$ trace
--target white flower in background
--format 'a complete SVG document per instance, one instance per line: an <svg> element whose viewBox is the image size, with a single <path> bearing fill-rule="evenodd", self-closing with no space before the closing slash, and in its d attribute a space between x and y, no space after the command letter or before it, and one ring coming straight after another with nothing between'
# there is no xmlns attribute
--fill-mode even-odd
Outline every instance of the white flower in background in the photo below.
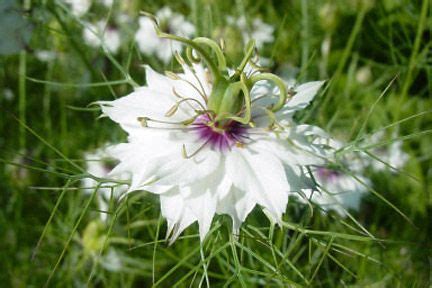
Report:
<svg viewBox="0 0 432 288"><path fill-rule="evenodd" d="M370 158L370 164L374 170L380 171L387 169L391 169L390 167L397 169L401 169L409 159L409 155L402 150L403 141L395 141L390 144L386 146L383 146L369 150L374 156L381 160L380 162L376 159ZM381 142L386 141L384 132L377 132L370 137L369 141L365 141L368 145L373 144L377 144Z"/></svg>
<svg viewBox="0 0 432 288"><path fill-rule="evenodd" d="M300 198L303 202L312 202L320 206L323 211L333 210L342 216L346 216L348 209L359 210L361 199L368 190L368 188L371 184L370 180L363 176L364 170L367 166L365 160L362 154L354 153L345 154L341 160L351 173L345 173L329 167L323 166L312 167L304 170L305 175L312 175L314 181L309 182L309 188L305 189L299 194ZM332 139L319 139L321 144L325 145L334 152L344 147L342 142Z"/></svg>
<svg viewBox="0 0 432 288"><path fill-rule="evenodd" d="M352 176L339 171L324 167L317 167L312 171L315 181L320 185L314 189L305 189L302 191L303 199L319 205L324 211L333 210L342 216L346 215L348 209L359 210L361 199L368 190L368 185L370 185L370 180L359 174L354 175L361 181L359 181Z"/></svg>
<svg viewBox="0 0 432 288"><path fill-rule="evenodd" d="M365 85L369 83L370 83L373 78L373 75L370 66L364 66L360 68L359 68L356 73L355 76L356 81L361 84Z"/></svg>
<svg viewBox="0 0 432 288"><path fill-rule="evenodd" d="M70 5L72 14L73 14L78 17L80 17L87 13L90 7L91 7L92 1L88 0L65 0L65 4L66 3Z"/></svg>
<svg viewBox="0 0 432 288"><path fill-rule="evenodd" d="M7 101L12 101L14 97L14 94L12 90L8 88L7 88L3 90L3 98Z"/></svg>
<svg viewBox="0 0 432 288"><path fill-rule="evenodd" d="M111 272L119 272L123 268L124 264L119 254L115 249L111 248L112 249L109 249L107 254L103 256L100 262L101 266L107 270Z"/></svg>
<svg viewBox="0 0 432 288"><path fill-rule="evenodd" d="M112 6L114 2L114 0L101 0L102 4L106 7L108 8L112 7Z"/></svg>
<svg viewBox="0 0 432 288"><path fill-rule="evenodd" d="M101 178L107 178L109 174L114 166L115 160L110 157L103 148L98 150L90 153L86 153L84 158L87 166L87 172L92 175ZM98 201L99 210L101 210L100 215L102 221L107 221L107 213L111 199L118 200L128 189L126 185L121 185L115 182L108 182L102 184L96 192L96 196ZM86 194L92 194L98 185L98 182L91 178L84 178L81 184ZM115 177L116 180L128 179L128 174L123 174L119 177Z"/></svg>
<svg viewBox="0 0 432 288"><path fill-rule="evenodd" d="M101 47L103 43L110 52L116 54L121 44L120 34L118 30L108 26L106 24L104 21L100 21L95 24L88 23L83 31L83 37L86 44L92 47L97 48Z"/></svg>
<svg viewBox="0 0 432 288"><path fill-rule="evenodd" d="M245 44L249 42L249 40L254 39L258 49L262 48L266 43L272 43L274 40L273 32L275 31L273 26L263 22L260 18L255 18L250 26L244 16L237 18L231 17L233 16L228 16L227 19L228 24L236 26L240 30L242 34L243 40Z"/></svg>
<svg viewBox="0 0 432 288"><path fill-rule="evenodd" d="M21 150L13 155L12 159L8 160L11 161L4 166L4 171L9 177L16 185L24 187L28 185L30 180L30 175L29 171L26 167L31 166L31 156L25 150Z"/></svg>
<svg viewBox="0 0 432 288"><path fill-rule="evenodd" d="M39 50L35 52L35 55L37 59L43 62L49 62L55 59L56 57L56 53L52 51L46 50Z"/></svg>
<svg viewBox="0 0 432 288"><path fill-rule="evenodd" d="M130 27L132 24L133 26L133 20L128 14L122 13L120 13L115 16L115 20L116 24L120 26L124 26L126 25Z"/></svg>
<svg viewBox="0 0 432 288"><path fill-rule="evenodd" d="M139 18L139 28L135 36L135 39L141 52L148 55L155 55L166 64L172 59L173 52L182 50L182 46L180 43L172 41L168 39L162 39L157 36L153 21L146 17L143 16ZM172 12L170 8L164 7L156 13L162 31L187 38L191 37L195 32L195 27L185 19L183 15Z"/></svg>
<svg viewBox="0 0 432 288"><path fill-rule="evenodd" d="M109 175L131 174L129 191L144 190L160 195L161 212L168 222L167 235L173 242L183 230L194 222L198 220L200 239L204 239L209 230L214 214L228 214L233 219L233 232L237 235L241 224L256 205L260 205L271 220L280 223L282 215L285 211L289 196L307 187L304 181L303 167L310 165L324 165L328 156L324 146L316 139L327 138L327 134L317 127L308 125L296 125L291 117L297 111L305 108L323 84L322 81L311 82L298 86L292 99L287 100L289 96L283 81L273 74L244 69L253 55L254 45L249 46L241 65L234 70L227 70L225 56L217 44L209 39L197 38L198 40L181 39L184 44L211 48L217 56L217 64L205 49L195 50L210 70L197 63L190 67L180 59L184 73L178 74L167 72L166 76L158 73L146 66L146 86L137 88L133 93L113 101L100 101L103 113L121 126L128 134L128 142L116 145L109 149L109 154L120 161ZM277 99L256 92L260 87L254 84L262 81L272 81L280 88ZM166 38L173 39L173 35L165 35Z"/></svg>

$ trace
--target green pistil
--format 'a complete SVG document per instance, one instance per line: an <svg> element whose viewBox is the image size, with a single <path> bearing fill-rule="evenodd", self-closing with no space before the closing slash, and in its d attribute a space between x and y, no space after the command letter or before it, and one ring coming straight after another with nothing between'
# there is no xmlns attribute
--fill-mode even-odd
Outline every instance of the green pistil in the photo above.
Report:
<svg viewBox="0 0 432 288"><path fill-rule="evenodd" d="M201 62L203 60L211 72L213 84L213 88L211 94L206 100L207 108L207 112L212 115L213 123L226 123L230 121L235 121L247 125L253 125L251 122L251 101L250 92L257 81L272 81L280 90L278 102L270 107L265 108L272 122L275 123L275 118L273 113L279 111L285 104L287 97L287 90L285 84L280 78L273 74L269 73L263 73L247 78L244 72L246 65L250 63L255 51L255 42L252 40L246 45L245 54L240 64L230 78L228 75L225 56L220 45L210 39L203 37L199 37L192 40L163 32L158 24L157 19L152 15L144 12L143 14L153 20L155 24L155 29L159 37L169 39L183 43L187 46L186 50L187 62L189 64ZM170 115L176 112L178 107L177 106L166 112ZM185 61L177 54L176 58L181 60L180 63L184 65ZM213 129L222 129L216 126Z"/></svg>

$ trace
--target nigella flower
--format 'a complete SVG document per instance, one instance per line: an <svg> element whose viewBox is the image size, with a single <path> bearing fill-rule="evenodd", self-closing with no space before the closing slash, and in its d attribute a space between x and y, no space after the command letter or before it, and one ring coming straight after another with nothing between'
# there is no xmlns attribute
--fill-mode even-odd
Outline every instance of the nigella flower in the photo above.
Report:
<svg viewBox="0 0 432 288"><path fill-rule="evenodd" d="M86 194L92 194L96 188L97 189L96 194L98 204L100 212L100 219L105 222L107 219L108 212L111 199L118 200L127 190L127 185L122 185L116 182L105 182L99 188L97 181L91 178L84 178L81 183L82 186ZM103 179L107 177L115 165L116 161L110 157L104 149L99 149L95 151L85 153L84 157L86 164L88 173L96 177ZM115 180L128 179L128 175L125 174L117 176Z"/></svg>
<svg viewBox="0 0 432 288"><path fill-rule="evenodd" d="M131 183L129 191L144 190L160 195L161 212L168 222L167 235L174 241L183 230L197 220L201 241L209 231L214 214L228 214L233 219L233 233L237 234L241 224L256 205L261 206L271 221L280 222L290 195L305 188L303 167L311 165L324 165L327 155L325 146L317 142L316 138L326 138L327 134L317 127L306 125L296 125L290 116L296 111L305 108L324 82L318 81L299 85L295 91L288 91L282 80L273 74L245 69L251 58L255 49L252 40L247 47L244 59L235 70L227 69L224 53L217 43L207 38L197 38L191 40L157 31L160 37L176 40L187 45L188 59L176 57L182 66L183 73L167 72L165 76L146 66L146 86L140 87L130 94L113 101L100 101L103 113L121 126L128 134L128 142L114 146L108 152L120 162L113 170L111 174L131 173ZM256 83L269 80L279 87L278 98L273 99L273 95L260 94L261 88ZM200 59L207 65L208 71L200 63ZM211 48L211 55L206 48Z"/></svg>
<svg viewBox="0 0 432 288"><path fill-rule="evenodd" d="M3 96L2 98L9 102L13 100L15 96L12 90L8 88L7 88L3 90Z"/></svg>
<svg viewBox="0 0 432 288"><path fill-rule="evenodd" d="M392 168L395 169L401 169L409 159L409 155L403 150L402 146L403 142L399 140L393 142L386 146L382 146L369 150L377 159L370 159L370 163L373 169L379 171ZM385 134L381 131L373 134L364 141L369 145L378 144L381 142L385 141ZM392 136L396 138L396 133Z"/></svg>
<svg viewBox="0 0 432 288"><path fill-rule="evenodd" d="M54 60L57 56L57 55L55 52L46 50L37 50L39 51L35 51L35 55L38 60L44 62L49 62Z"/></svg>
<svg viewBox="0 0 432 288"><path fill-rule="evenodd" d="M92 3L90 0L65 0L65 4L66 3L70 5L72 14L73 14L78 17L80 17L87 13Z"/></svg>
<svg viewBox="0 0 432 288"><path fill-rule="evenodd" d="M271 25L263 22L260 18L255 18L252 22L250 26L245 18L246 17L242 16L237 19L231 16L228 16L227 19L228 24L236 26L240 30L245 44L249 42L252 38L254 40L258 49L262 48L266 43L272 43L274 40L273 31L274 33L274 27Z"/></svg>
<svg viewBox="0 0 432 288"><path fill-rule="evenodd" d="M342 216L346 216L348 209L359 210L361 199L368 190L368 185L370 184L370 180L358 173L355 174L355 178L341 171L326 167L316 167L312 172L314 179L319 186L312 189L303 189L302 192L303 200L310 201L320 206L324 211L333 210Z"/></svg>
<svg viewBox="0 0 432 288"><path fill-rule="evenodd" d="M152 21L147 17L143 16L139 18L139 28L135 36L135 39L141 52L148 55L155 55L166 64L172 59L173 52L177 51L181 51L182 47L180 43L168 40L169 39L162 39L158 37ZM161 29L168 33L170 33L184 37L191 37L195 32L195 28L192 23L188 22L183 15L172 12L169 7L164 7L156 13L156 15L160 22Z"/></svg>
<svg viewBox="0 0 432 288"><path fill-rule="evenodd" d="M102 47L100 46L105 45L106 47L111 53L116 54L118 50L121 45L120 33L116 28L105 25L107 24L103 21L99 21L95 24L88 23L83 31L83 37L86 44L92 47L97 48Z"/></svg>

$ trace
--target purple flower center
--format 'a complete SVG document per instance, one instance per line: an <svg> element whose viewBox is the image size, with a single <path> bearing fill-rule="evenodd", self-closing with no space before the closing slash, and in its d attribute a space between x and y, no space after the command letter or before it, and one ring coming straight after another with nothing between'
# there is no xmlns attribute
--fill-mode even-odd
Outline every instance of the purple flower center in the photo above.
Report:
<svg viewBox="0 0 432 288"><path fill-rule="evenodd" d="M205 143L211 145L212 149L217 149L220 151L226 151L230 149L233 145L239 145L243 144L247 136L247 128L243 125L235 121L229 121L223 124L219 123L215 123L211 121L208 115L201 115L195 120L194 125L194 129L197 133L200 139Z"/></svg>

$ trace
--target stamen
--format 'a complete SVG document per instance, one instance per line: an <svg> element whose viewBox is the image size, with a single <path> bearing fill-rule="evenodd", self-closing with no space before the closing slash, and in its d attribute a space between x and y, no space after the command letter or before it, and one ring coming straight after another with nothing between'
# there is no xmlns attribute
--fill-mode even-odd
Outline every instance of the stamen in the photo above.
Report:
<svg viewBox="0 0 432 288"><path fill-rule="evenodd" d="M192 109L196 111L194 112L201 113L206 113L206 114L210 111L204 106L203 106L201 102L193 98L187 98L178 93L175 89L174 87L172 90L172 91L175 96L181 99L181 100L176 103L178 104L182 104L180 103L186 102L189 106ZM192 101L198 104L202 110L198 110L194 107L188 102L186 101ZM209 117L213 116L209 114L208 114Z"/></svg>
<svg viewBox="0 0 432 288"><path fill-rule="evenodd" d="M202 103L197 100L193 98L182 98L181 100L177 102L179 105L183 103L184 102L190 101L194 102L198 104L202 110L199 110L197 111L195 108L196 112L203 112L208 111L202 104L200 104Z"/></svg>
<svg viewBox="0 0 432 288"><path fill-rule="evenodd" d="M171 107L165 114L166 117L170 117L174 115L178 110L179 106L179 103L177 103Z"/></svg>
<svg viewBox="0 0 432 288"><path fill-rule="evenodd" d="M137 119L141 124L144 127L148 127L148 122L152 122L165 124L176 125L183 125L187 126L191 124L199 115L199 114L190 119L182 120L184 121L174 122L161 120L149 118L150 117L138 117Z"/></svg>
<svg viewBox="0 0 432 288"><path fill-rule="evenodd" d="M222 50L223 51L224 51L226 47L225 42L226 41L222 38L220 38L219 41L219 45Z"/></svg>
<svg viewBox="0 0 432 288"><path fill-rule="evenodd" d="M186 62L179 53L180 52L176 51L174 52L174 56L178 63L182 66L186 65Z"/></svg>
<svg viewBox="0 0 432 288"><path fill-rule="evenodd" d="M165 75L171 79L174 80L180 80L181 78L176 74L170 71L165 71Z"/></svg>
<svg viewBox="0 0 432 288"><path fill-rule="evenodd" d="M196 150L192 153L193 154L188 155L185 144L182 145L182 157L186 159L190 159L197 155L205 146L209 143L210 139L205 142Z"/></svg>
<svg viewBox="0 0 432 288"><path fill-rule="evenodd" d="M137 119L140 123L142 126L143 127L148 127L148 125L147 118L145 117L138 117Z"/></svg>
<svg viewBox="0 0 432 288"><path fill-rule="evenodd" d="M200 80L196 74L196 73L192 73L194 77L197 81L201 89L202 93L202 95L201 95L206 103L207 103L208 99L208 97L206 96L204 87ZM208 83L211 83L211 81L210 77L207 77L207 73L206 75L205 74L206 78L206 79ZM191 69L195 72L195 71L192 66ZM195 89L199 90L196 86ZM206 72L206 70L204 71Z"/></svg>
<svg viewBox="0 0 432 288"><path fill-rule="evenodd" d="M208 99L206 95L205 96L205 91L198 78L198 81L201 87L202 91L191 82L176 75L179 78L173 80L179 80L183 81L188 84L195 90L196 90L204 101L206 104L208 100ZM195 75L194 73L191 74Z"/></svg>

